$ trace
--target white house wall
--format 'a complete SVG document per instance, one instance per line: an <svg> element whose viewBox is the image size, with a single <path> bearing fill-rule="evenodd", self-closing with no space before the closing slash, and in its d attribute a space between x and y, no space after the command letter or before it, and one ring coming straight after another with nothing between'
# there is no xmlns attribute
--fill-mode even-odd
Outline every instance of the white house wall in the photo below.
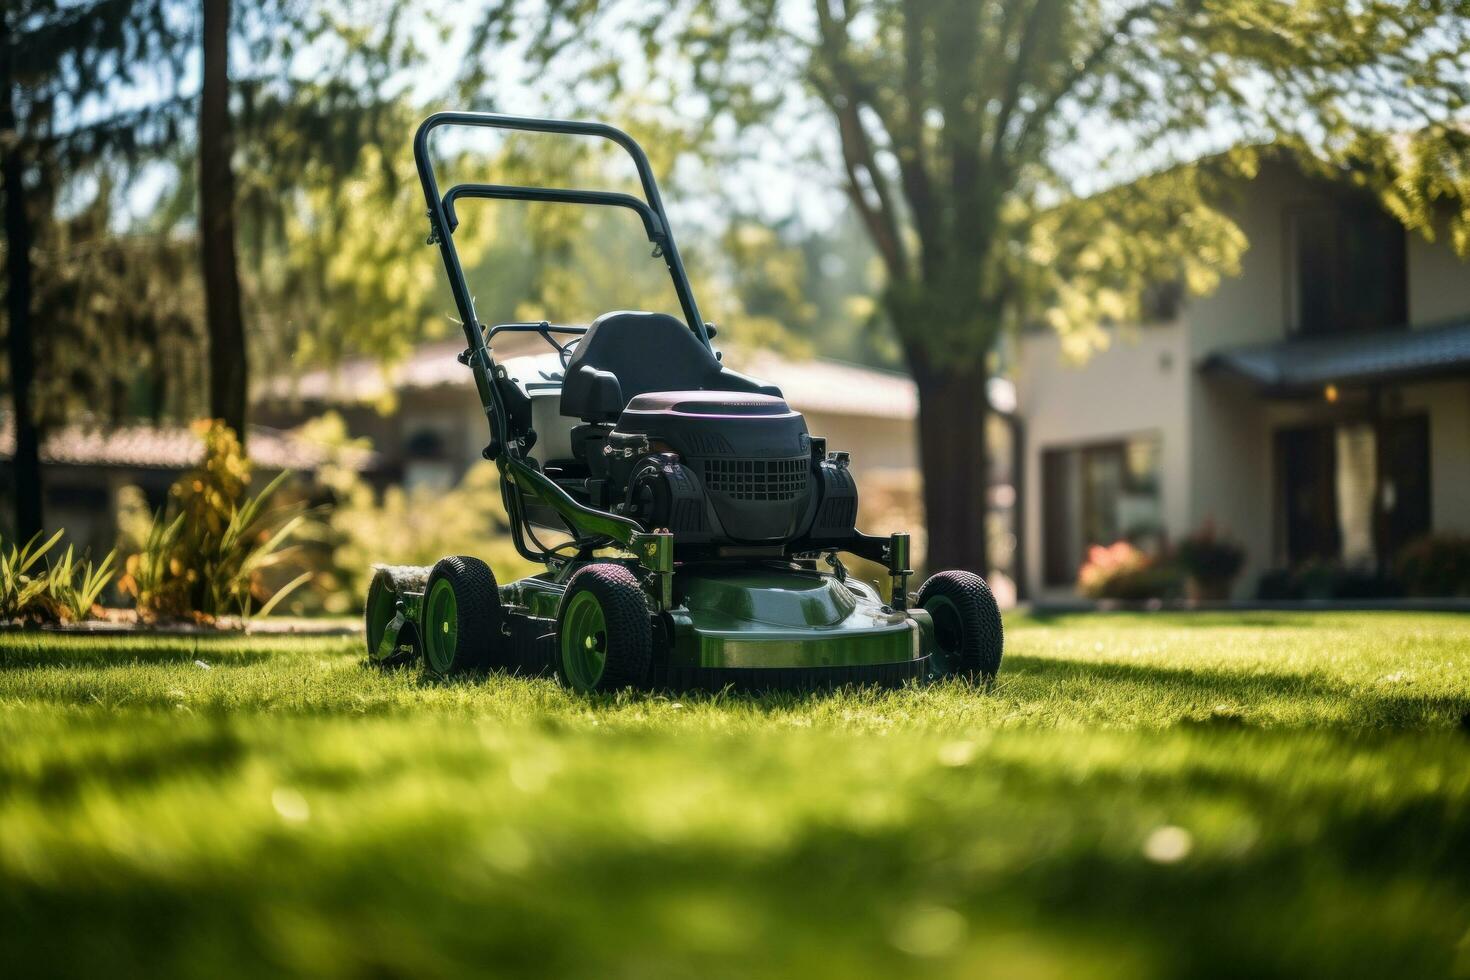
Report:
<svg viewBox="0 0 1470 980"><path fill-rule="evenodd" d="M1408 311L1411 323L1416 327L1431 326L1452 319L1465 317L1470 311L1470 269L1455 254L1442 235L1433 243L1426 241L1419 233L1409 233L1407 251L1408 273Z"/></svg>
<svg viewBox="0 0 1470 980"><path fill-rule="evenodd" d="M1033 596L1067 594L1071 589L1047 589L1043 584L1043 540L1041 458L1044 450L1086 445L1139 435L1156 435L1161 439L1160 490L1165 526L1171 530L1187 524L1189 515L1188 396L1189 365L1183 324L1173 323L1120 332L1107 349L1080 367L1062 363L1058 339L1049 332L1028 333L1020 342L1017 372L1018 412L1026 421L1025 525L1028 556L1026 571Z"/></svg>
<svg viewBox="0 0 1470 980"><path fill-rule="evenodd" d="M1429 415L1431 526L1436 530L1470 534L1470 381L1460 380L1410 386L1402 390L1403 405L1406 412L1421 411Z"/></svg>

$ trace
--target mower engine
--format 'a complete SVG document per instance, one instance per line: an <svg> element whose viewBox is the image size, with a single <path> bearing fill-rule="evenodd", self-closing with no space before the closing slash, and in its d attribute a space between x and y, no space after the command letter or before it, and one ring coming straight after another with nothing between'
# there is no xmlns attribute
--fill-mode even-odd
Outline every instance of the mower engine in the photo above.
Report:
<svg viewBox="0 0 1470 980"><path fill-rule="evenodd" d="M631 399L602 449L614 498L621 492L622 504L614 508L648 528L667 528L681 544L766 545L805 539L836 542L853 536L857 506L856 485L847 469L845 454L826 455L824 440L810 437L803 417L779 397L764 394L716 391L644 393Z"/></svg>

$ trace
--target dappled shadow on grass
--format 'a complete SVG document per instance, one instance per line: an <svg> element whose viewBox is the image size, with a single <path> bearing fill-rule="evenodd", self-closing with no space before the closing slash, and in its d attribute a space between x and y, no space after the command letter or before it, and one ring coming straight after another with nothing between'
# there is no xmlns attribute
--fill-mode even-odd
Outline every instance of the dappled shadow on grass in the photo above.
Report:
<svg viewBox="0 0 1470 980"><path fill-rule="evenodd" d="M287 636L219 635L96 637L18 632L0 635L0 670L39 667L62 667L122 668L140 664L165 665L203 660L212 665L246 665L309 652L315 647L332 652L345 647L345 643Z"/></svg>
<svg viewBox="0 0 1470 980"><path fill-rule="evenodd" d="M1241 714L1281 698L1318 716L1313 723L1338 723L1354 727L1424 728L1453 726L1470 707L1470 692L1456 696L1418 694L1407 688L1371 689L1334 680L1318 672L1299 674L1258 670L1228 670L1211 667L1169 667L1151 664L1014 655L1008 658L1002 680L1005 695L1024 699L1031 695L1065 695L1069 687L1108 685L1147 688L1174 702L1199 706L1199 713L1179 719L1186 723L1244 724Z"/></svg>
<svg viewBox="0 0 1470 980"><path fill-rule="evenodd" d="M84 725L67 734L71 743L66 752L46 756L39 764L20 770L0 766L0 798L24 790L46 805L68 801L84 788L94 790L104 787L113 792L125 793L167 780L209 779L236 770L248 752L243 741L230 726L219 725L205 731L191 730L162 739L156 731L133 741L106 738L107 726L100 727L91 738Z"/></svg>
<svg viewBox="0 0 1470 980"><path fill-rule="evenodd" d="M1028 626L1131 629L1204 630L1236 628L1296 630L1305 629L1386 629L1399 622L1448 628L1463 627L1467 619L1464 613L1410 610L1343 610L1321 609L1284 610L1259 609L1239 610L1091 610L1041 609L1007 614L1006 626L1024 631Z"/></svg>
<svg viewBox="0 0 1470 980"><path fill-rule="evenodd" d="M316 841L305 827L256 839L251 852L151 875L124 861L42 880L0 870L0 912L10 929L7 956L17 973L253 976L268 973L401 976L477 974L556 976L930 975L946 966L956 975L1094 975L1111 965L1121 975L1232 977L1246 975L1423 976L1447 973L1470 891L1458 871L1470 857L1470 831L1437 804L1414 799L1351 812L1336 810L1330 795L1311 801L1313 833L1305 839L1266 825L1262 838L1162 866L1104 840L1113 802L1132 807L1151 787L1085 780L1060 786L1038 766L1016 763L989 770L1004 794L991 802L964 795L973 771L945 771L910 789L925 805L898 819L858 829L841 809L774 840L648 837L622 823L585 838L540 826L501 827L493 811L470 825L450 811L331 842ZM1197 783L1182 771L1171 788L1254 811L1265 821L1289 819L1281 801L1257 800L1248 776Z"/></svg>

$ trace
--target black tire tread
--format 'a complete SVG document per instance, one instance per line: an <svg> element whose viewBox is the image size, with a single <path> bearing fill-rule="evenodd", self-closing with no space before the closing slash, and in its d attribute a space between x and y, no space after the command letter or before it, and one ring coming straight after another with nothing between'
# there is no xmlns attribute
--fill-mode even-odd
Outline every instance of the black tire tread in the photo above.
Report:
<svg viewBox="0 0 1470 980"><path fill-rule="evenodd" d="M652 626L647 598L635 575L624 566L608 562L591 564L577 571L570 580L558 614L558 638L560 636L566 608L574 594L583 591L593 592L601 606L607 629L607 650L603 672L594 690L609 693L629 687L642 687L647 684L652 658ZM562 664L559 638L556 661L558 676L570 686Z"/></svg>
<svg viewBox="0 0 1470 980"><path fill-rule="evenodd" d="M968 571L951 570L936 573L923 584L917 595L917 606L924 607L928 599L938 595L947 597L959 611L962 621L962 669L973 676L986 680L994 679L999 670L1003 656L1004 632L998 605L988 586L980 576Z"/></svg>
<svg viewBox="0 0 1470 980"><path fill-rule="evenodd" d="M439 560L433 567L425 588L424 610L427 616L427 595L438 579L448 579L455 593L457 611L459 641L451 667L443 676L447 677L495 667L493 654L503 615L498 587L493 571L480 559L469 556L448 556ZM424 658L425 670L437 675L426 653ZM420 635L427 633L427 624L420 623Z"/></svg>

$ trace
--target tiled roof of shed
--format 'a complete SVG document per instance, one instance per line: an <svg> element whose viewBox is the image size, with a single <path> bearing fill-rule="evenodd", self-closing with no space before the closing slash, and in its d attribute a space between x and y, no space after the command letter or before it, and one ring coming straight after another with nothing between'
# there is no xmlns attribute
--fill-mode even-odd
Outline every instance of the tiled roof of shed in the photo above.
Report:
<svg viewBox="0 0 1470 980"><path fill-rule="evenodd" d="M54 465L87 465L178 470L194 465L200 458L202 447L200 437L184 426L155 426L134 424L115 427L77 424L53 430L46 434L41 449L41 462ZM253 426L249 428L248 451L253 462L262 469L311 471L328 460L328 450L288 432ZM0 459L11 460L15 447L13 419L7 415L0 422ZM369 468L373 455L359 450L342 454L343 461L360 469Z"/></svg>
<svg viewBox="0 0 1470 980"><path fill-rule="evenodd" d="M1392 382L1470 373L1470 321L1422 329L1397 329L1333 337L1297 339L1219 351L1208 356L1201 364L1201 371L1224 371L1244 378L1269 392L1287 394L1312 391L1329 384L1352 385Z"/></svg>

